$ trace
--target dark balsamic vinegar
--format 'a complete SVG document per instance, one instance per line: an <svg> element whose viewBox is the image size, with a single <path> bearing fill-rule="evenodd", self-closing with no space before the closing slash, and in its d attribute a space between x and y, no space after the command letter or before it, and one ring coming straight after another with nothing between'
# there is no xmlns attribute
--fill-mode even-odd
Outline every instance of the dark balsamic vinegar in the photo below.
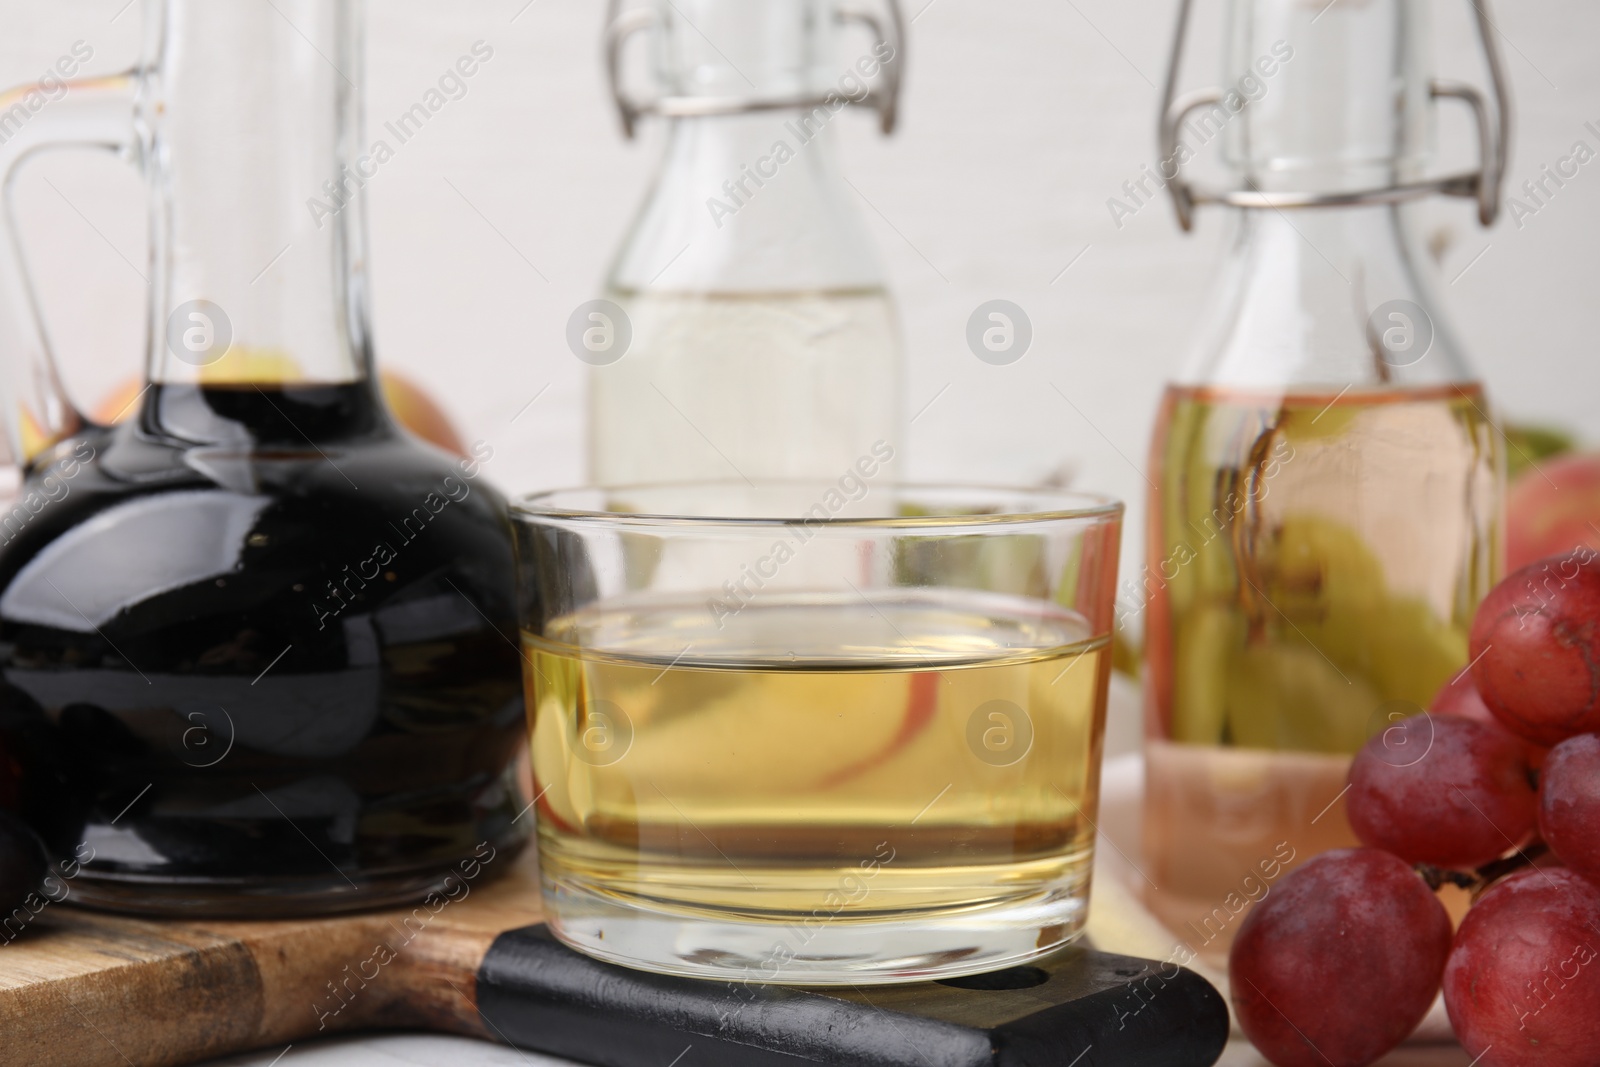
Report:
<svg viewBox="0 0 1600 1067"><path fill-rule="evenodd" d="M52 739L51 782L60 781L48 828L55 852L83 860L71 898L124 911L290 914L370 906L422 896L483 841L507 854L525 839L528 823L511 772L524 731L511 544L503 501L480 475L493 450L479 444L470 460L452 458L395 430L369 382L341 385L151 385L137 421L71 438L35 460L16 507L0 517L0 705Z"/></svg>

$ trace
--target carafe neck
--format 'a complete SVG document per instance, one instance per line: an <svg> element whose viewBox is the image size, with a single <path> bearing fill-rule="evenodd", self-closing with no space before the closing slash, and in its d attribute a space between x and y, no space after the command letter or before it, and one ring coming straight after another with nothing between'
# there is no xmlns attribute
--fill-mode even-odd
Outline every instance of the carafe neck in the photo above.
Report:
<svg viewBox="0 0 1600 1067"><path fill-rule="evenodd" d="M362 157L370 156L361 121L360 0L280 0L271 4L220 4L210 0L167 0L152 14L147 39L141 116L147 139L145 157L151 191L153 268L148 377L159 386L248 387L360 386L370 392L371 362L366 308Z"/></svg>

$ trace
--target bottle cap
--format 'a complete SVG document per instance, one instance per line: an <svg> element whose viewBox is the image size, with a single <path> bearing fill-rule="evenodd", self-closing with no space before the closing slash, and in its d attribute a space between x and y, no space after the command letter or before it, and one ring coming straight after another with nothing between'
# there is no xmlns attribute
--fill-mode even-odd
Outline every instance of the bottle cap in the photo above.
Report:
<svg viewBox="0 0 1600 1067"><path fill-rule="evenodd" d="M1427 7L1412 0L1368 0L1362 4L1320 0L1232 0L1223 74L1224 99L1189 119L1191 130L1202 120L1221 121L1225 161L1260 191L1309 190L1343 192L1413 181L1423 175L1431 141L1430 58Z"/></svg>
<svg viewBox="0 0 1600 1067"><path fill-rule="evenodd" d="M1195 204L1222 203L1239 207L1283 209L1393 203L1437 193L1477 199L1481 223L1489 226L1496 218L1508 151L1510 116L1504 74L1485 0L1471 0L1494 93L1493 108L1476 87L1430 78L1426 10L1421 0L1231 0L1224 85L1177 94L1177 79L1192 0L1181 0L1160 125L1161 170L1184 230L1190 228ZM1475 171L1426 178L1433 102L1442 97L1466 102L1475 114L1481 163ZM1208 143L1219 138L1243 188L1224 192L1191 185L1182 175L1187 162Z"/></svg>
<svg viewBox="0 0 1600 1067"><path fill-rule="evenodd" d="M623 0L611 0L604 45L608 74L626 136L632 137L638 117L649 114L684 117L738 114L767 110L864 105L877 110L884 133L892 132L896 121L904 47L904 24L898 0L886 0L887 21L864 9L840 6L835 0L656 0L649 6L624 8ZM629 36L652 29L654 72L661 88L653 98L636 98L623 87L623 51ZM869 30L872 42L847 55L839 46L840 25L858 23Z"/></svg>

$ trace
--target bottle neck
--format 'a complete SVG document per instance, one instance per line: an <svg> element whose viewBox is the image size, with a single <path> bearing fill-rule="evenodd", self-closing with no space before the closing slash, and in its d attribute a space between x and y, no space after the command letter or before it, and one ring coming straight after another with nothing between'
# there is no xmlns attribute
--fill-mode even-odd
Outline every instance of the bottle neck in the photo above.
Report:
<svg viewBox="0 0 1600 1067"><path fill-rule="evenodd" d="M661 170L612 269L611 286L619 291L732 292L794 292L874 289L884 286L882 269L850 189L836 163L833 126L847 120L843 103L724 116L672 120Z"/></svg>
<svg viewBox="0 0 1600 1067"><path fill-rule="evenodd" d="M1424 388L1470 382L1472 373L1433 289L1431 259L1412 234L1407 205L1369 203L1356 206L1300 209L1238 208L1234 241L1206 324L1184 374L1185 381L1260 391ZM1244 103L1227 122L1225 158L1236 169L1238 187L1256 191L1331 194L1383 189L1418 177L1425 167L1430 111L1425 5L1418 0L1381 0L1325 5L1293 0L1232 0L1225 76Z"/></svg>
<svg viewBox="0 0 1600 1067"><path fill-rule="evenodd" d="M1181 380L1188 384L1210 384L1257 391L1425 388L1473 381L1475 376L1435 292L1431 258L1413 234L1404 206L1371 206L1282 211L1256 209L1237 211L1236 231L1204 326Z"/></svg>
<svg viewBox="0 0 1600 1067"><path fill-rule="evenodd" d="M162 386L243 387L355 386L371 375L364 282L365 242L361 186L374 154L361 125L360 0L278 0L273 4L220 4L212 0L165 0L150 17L141 114L148 142L145 155L152 198L152 302L150 310L149 377Z"/></svg>
<svg viewBox="0 0 1600 1067"><path fill-rule="evenodd" d="M1421 0L1365 0L1361 3L1309 4L1299 0L1232 0L1224 76L1230 89L1248 101L1227 128L1224 153L1246 187L1260 191L1343 192L1388 187L1420 176L1426 163L1431 125L1427 8Z"/></svg>
<svg viewBox="0 0 1600 1067"><path fill-rule="evenodd" d="M835 78L836 0L656 0L656 75L667 94L682 97L785 99L827 92Z"/></svg>
<svg viewBox="0 0 1600 1067"><path fill-rule="evenodd" d="M885 60L877 49L857 62L844 62L838 53L836 0L658 0L656 44L657 78L665 94L680 100L704 99L714 105L814 101L793 106L670 120L665 156L656 181L615 261L609 284L618 291L762 293L874 289L883 287L883 276L851 191L836 164L833 126L848 119L849 101L865 99L870 78Z"/></svg>

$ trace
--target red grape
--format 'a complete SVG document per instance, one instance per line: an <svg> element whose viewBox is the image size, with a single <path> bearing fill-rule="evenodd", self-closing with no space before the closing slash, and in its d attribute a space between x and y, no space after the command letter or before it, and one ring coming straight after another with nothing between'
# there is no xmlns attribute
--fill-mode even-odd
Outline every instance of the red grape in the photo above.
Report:
<svg viewBox="0 0 1600 1067"><path fill-rule="evenodd" d="M1587 734L1569 739L1552 749L1541 778L1538 823L1541 835L1563 864L1600 885L1600 736Z"/></svg>
<svg viewBox="0 0 1600 1067"><path fill-rule="evenodd" d="M1600 730L1600 555L1590 548L1581 549L1524 567L1497 585L1479 606L1472 624L1469 646L1473 660L1472 677L1485 704L1506 727L1531 741L1548 746L1577 734Z"/></svg>
<svg viewBox="0 0 1600 1067"><path fill-rule="evenodd" d="M1570 869L1521 870L1488 889L1468 912L1457 934L1444 976L1445 1004L1459 1040L1470 1055L1482 1057L1478 1067L1593 1067L1600 1058L1600 962L1595 962L1600 941L1600 890Z"/></svg>
<svg viewBox="0 0 1600 1067"><path fill-rule="evenodd" d="M1356 1067L1373 1062L1405 1039L1418 1025L1435 997L1450 947L1451 929L1447 912L1420 877L1400 859L1372 848L1325 852L1290 874L1251 910L1241 927L1230 952L1230 982L1236 1019L1259 1051L1278 1067Z"/></svg>
<svg viewBox="0 0 1600 1067"><path fill-rule="evenodd" d="M1363 844L1388 851L1406 861L1452 868L1477 868L1524 842L1535 827L1538 803L1523 743L1499 727L1456 716L1436 716L1426 713L1406 718L1371 738L1351 763L1346 811L1352 828Z"/></svg>
<svg viewBox="0 0 1600 1067"><path fill-rule="evenodd" d="M1429 706L1428 711L1434 714L1445 714L1456 715L1482 722L1497 722L1477 691L1471 679L1470 669L1464 667L1439 689Z"/></svg>
<svg viewBox="0 0 1600 1067"><path fill-rule="evenodd" d="M1485 703L1472 680L1470 670L1464 667L1436 693L1428 709L1434 715L1453 715L1504 728ZM1530 766L1536 770L1542 767L1548 748L1520 738L1526 750Z"/></svg>

